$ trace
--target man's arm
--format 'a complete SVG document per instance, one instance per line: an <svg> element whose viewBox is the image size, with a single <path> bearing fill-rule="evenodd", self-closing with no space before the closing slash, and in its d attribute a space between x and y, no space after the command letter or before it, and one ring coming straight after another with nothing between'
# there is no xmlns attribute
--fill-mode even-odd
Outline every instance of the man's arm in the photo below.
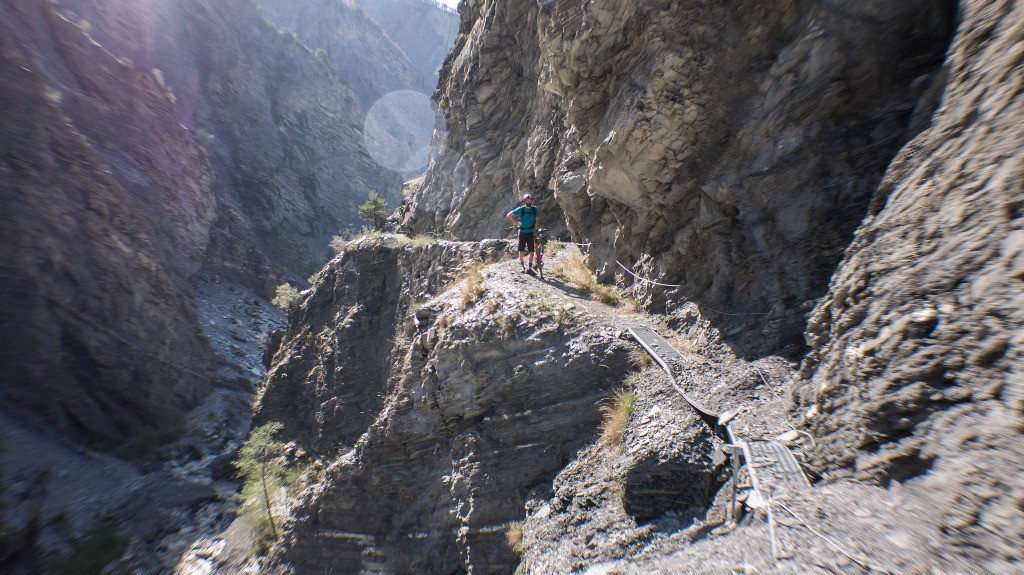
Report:
<svg viewBox="0 0 1024 575"><path fill-rule="evenodd" d="M507 219L514 225L518 225L518 223L514 216L516 210L512 210L514 211L510 211L507 215Z"/></svg>

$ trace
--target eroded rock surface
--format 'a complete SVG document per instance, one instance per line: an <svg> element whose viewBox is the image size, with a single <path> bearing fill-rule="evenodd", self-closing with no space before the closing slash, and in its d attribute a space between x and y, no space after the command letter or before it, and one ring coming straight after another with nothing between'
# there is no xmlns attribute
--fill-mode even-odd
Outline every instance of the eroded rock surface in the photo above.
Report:
<svg viewBox="0 0 1024 575"><path fill-rule="evenodd" d="M846 5L799 1L742 4L619 0L596 3L473 0L460 4L462 23L455 49L443 69L438 94L449 135L436 145L433 163L407 220L414 230L434 229L465 240L501 236L506 223L500 215L524 192L537 193L545 223L560 231L563 217L576 241L593 244L588 259L601 278L629 285L635 281L615 261L653 280L682 287L645 289L645 304L689 324L697 321L688 304L693 304L740 349L763 351L799 340L811 299L825 292L828 276L852 236L890 159L914 131L925 125L934 107L933 77L951 33L955 2L935 1Z"/></svg>
<svg viewBox="0 0 1024 575"><path fill-rule="evenodd" d="M1024 341L1024 187L1024 164L1019 147L1024 110L1021 76L1024 8L1013 2L968 2L946 66L949 76L933 124L910 143L894 161L872 205L872 211L833 278L829 292L815 310L807 334L813 350L805 362L799 393L808 428L820 438L813 462L822 470L846 469L862 479L904 482L929 495L944 512L942 527L951 545L1001 573L1009 560L1019 567L1024 560L1018 542L1024 535L1020 478L1024 459L1024 375L1021 370Z"/></svg>
<svg viewBox="0 0 1024 575"><path fill-rule="evenodd" d="M508 525L521 518L529 488L549 482L576 449L593 438L600 415L599 406L625 372L627 343L618 338L622 330L552 286L517 272L518 264L510 262L483 267L477 288L470 278L440 293L461 258L493 249L508 250L508 244L463 244L443 242L416 248L382 242L348 250L333 262L294 316L285 343L277 355L259 417L272 419L283 406L296 434L332 463L324 481L306 494L281 558L299 573L317 573L328 567L342 571L509 573L519 560L505 542ZM373 305L360 299L365 289L377 291ZM414 298L423 292L424 304L413 311ZM331 438L313 434L325 423Z"/></svg>

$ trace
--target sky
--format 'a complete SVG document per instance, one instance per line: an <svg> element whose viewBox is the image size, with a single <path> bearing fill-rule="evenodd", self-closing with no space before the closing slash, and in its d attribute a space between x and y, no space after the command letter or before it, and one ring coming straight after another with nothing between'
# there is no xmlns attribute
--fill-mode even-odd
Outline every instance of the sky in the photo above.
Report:
<svg viewBox="0 0 1024 575"><path fill-rule="evenodd" d="M456 8L459 2L459 0L438 0L441 2L453 8Z"/></svg>

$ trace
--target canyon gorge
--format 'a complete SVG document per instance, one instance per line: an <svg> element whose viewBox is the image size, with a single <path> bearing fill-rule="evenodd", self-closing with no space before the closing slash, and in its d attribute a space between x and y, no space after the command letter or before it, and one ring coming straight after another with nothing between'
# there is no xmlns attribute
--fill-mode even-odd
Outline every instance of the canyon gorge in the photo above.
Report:
<svg viewBox="0 0 1024 575"><path fill-rule="evenodd" d="M1006 573L1024 572L1024 107L1024 6L1011 0L701 2L690 0L463 0L456 11L422 0L60 0L0 0L0 185L3 220L0 427L4 432L0 566L12 573L58 572L102 533L116 533L116 551L91 573L534 573ZM759 493L749 468L732 467L734 432L744 441L773 440L791 448L809 482L799 493ZM521 273L506 215L529 192L549 236L544 277ZM270 463L282 480L255 502L232 466L250 429L276 430ZM659 332L682 357L671 378L639 348L630 328ZM378 191L391 212L382 230L364 229L358 206ZM678 391L731 424L729 434ZM294 285L293 297L270 304L277 287Z"/></svg>

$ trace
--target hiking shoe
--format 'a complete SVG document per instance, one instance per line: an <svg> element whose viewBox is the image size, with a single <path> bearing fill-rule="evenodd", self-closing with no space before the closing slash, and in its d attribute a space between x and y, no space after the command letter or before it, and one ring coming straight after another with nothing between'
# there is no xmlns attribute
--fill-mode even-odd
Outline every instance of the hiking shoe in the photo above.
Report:
<svg viewBox="0 0 1024 575"><path fill-rule="evenodd" d="M536 273L532 267L526 271L527 274L532 275L536 275Z"/></svg>

